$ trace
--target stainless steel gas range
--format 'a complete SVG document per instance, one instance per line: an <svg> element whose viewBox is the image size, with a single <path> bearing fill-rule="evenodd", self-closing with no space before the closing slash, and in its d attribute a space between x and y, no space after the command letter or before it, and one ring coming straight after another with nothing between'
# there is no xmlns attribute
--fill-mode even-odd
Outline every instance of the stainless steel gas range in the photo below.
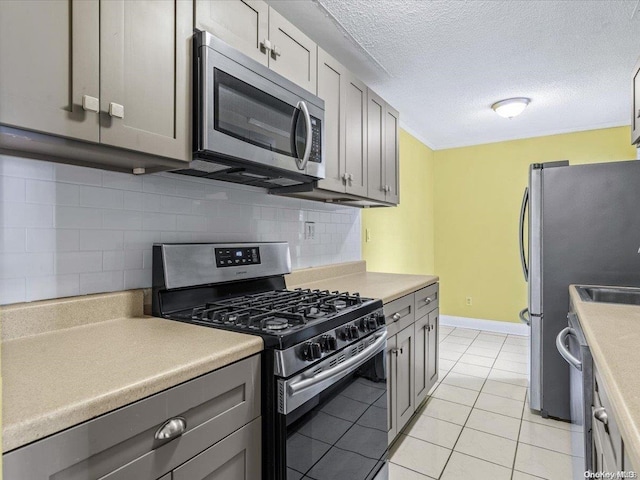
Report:
<svg viewBox="0 0 640 480"><path fill-rule="evenodd" d="M291 270L288 243L228 243L223 244L158 244L153 247L153 314L164 318L262 336L264 343L262 380L263 424L263 478L278 480L312 479L317 480L369 480L384 475L387 455L387 397L385 363L386 327L381 301L361 297L357 294L302 289L286 290L284 275Z"/></svg>

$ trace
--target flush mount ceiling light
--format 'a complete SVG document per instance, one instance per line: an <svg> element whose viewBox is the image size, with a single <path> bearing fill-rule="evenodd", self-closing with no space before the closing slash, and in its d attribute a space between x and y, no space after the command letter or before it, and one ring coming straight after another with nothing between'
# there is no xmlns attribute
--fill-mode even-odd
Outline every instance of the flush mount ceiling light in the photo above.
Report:
<svg viewBox="0 0 640 480"><path fill-rule="evenodd" d="M502 117L507 118L512 118L521 114L527 106L530 103L531 99L523 97L516 98L512 98L499 101L493 104L491 107L496 113Z"/></svg>

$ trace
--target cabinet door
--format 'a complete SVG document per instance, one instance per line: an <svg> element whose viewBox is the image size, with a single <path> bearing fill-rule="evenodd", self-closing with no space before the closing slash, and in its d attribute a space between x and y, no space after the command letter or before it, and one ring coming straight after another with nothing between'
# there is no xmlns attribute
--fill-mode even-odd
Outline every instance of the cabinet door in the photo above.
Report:
<svg viewBox="0 0 640 480"><path fill-rule="evenodd" d="M428 320L429 324L428 331L428 358L427 383L428 387L427 390L428 392L438 379L439 367L439 309L436 309L428 314Z"/></svg>
<svg viewBox="0 0 640 480"><path fill-rule="evenodd" d="M345 192L345 183L343 177L345 169L345 111L346 69L323 50L318 47L318 70L317 95L325 101L325 112L323 130L325 137L324 141L325 179L319 181L318 187L336 192Z"/></svg>
<svg viewBox="0 0 640 480"><path fill-rule="evenodd" d="M269 67L286 78L311 92L316 93L317 78L316 74L317 64L317 45L308 37L276 11L269 7L269 39L272 47L269 60Z"/></svg>
<svg viewBox="0 0 640 480"><path fill-rule="evenodd" d="M385 170L384 165L385 147L384 149L385 102L380 97L370 90L368 90L367 113L368 123L367 127L368 177L368 197L373 199L385 201L384 180Z"/></svg>
<svg viewBox="0 0 640 480"><path fill-rule="evenodd" d="M632 129L632 144L636 144L640 143L640 59L634 69L632 84L633 87L632 98L633 105L632 110L632 121L631 125Z"/></svg>
<svg viewBox="0 0 640 480"><path fill-rule="evenodd" d="M255 60L266 66L268 65L269 51L260 47L268 38L268 25L269 7L263 0L195 0L195 25L197 29L208 31L228 44Z"/></svg>
<svg viewBox="0 0 640 480"><path fill-rule="evenodd" d="M385 175L384 182L386 193L386 201L393 204L399 204L399 112L386 104L385 115L385 122L384 133L385 137L384 146L384 165Z"/></svg>
<svg viewBox="0 0 640 480"><path fill-rule="evenodd" d="M258 418L235 432L187 462L173 471L172 480L260 480L262 467L261 462L261 418Z"/></svg>
<svg viewBox="0 0 640 480"><path fill-rule="evenodd" d="M94 111L83 109L83 96L88 109L94 109L90 101L97 102L99 95L99 0L44 0L38 1L2 0L0 7L0 123L11 126L94 142L99 142L99 122L96 104Z"/></svg>
<svg viewBox="0 0 640 480"><path fill-rule="evenodd" d="M141 0L137 1L109 0L100 3L100 65L101 143L176 159L187 160L191 159L190 116L190 63L193 5L189 0Z"/></svg>
<svg viewBox="0 0 640 480"><path fill-rule="evenodd" d="M345 133L344 140L346 145L345 152L345 170L348 176L346 192L356 195L367 196L368 188L367 129L367 86L352 75L347 75L345 102Z"/></svg>
<svg viewBox="0 0 640 480"><path fill-rule="evenodd" d="M429 348L430 346L430 328L429 315L425 315L416 321L414 325L415 349L415 384L414 388L415 400L414 404L417 406L426 398L430 387L429 380L430 364L429 366L430 356Z"/></svg>
<svg viewBox="0 0 640 480"><path fill-rule="evenodd" d="M415 375L414 362L415 355L414 350L414 327L412 325L397 334L397 343L396 347L398 367L397 368L396 398L397 406L397 423L398 431L401 430L414 413L415 409L414 379Z"/></svg>
<svg viewBox="0 0 640 480"><path fill-rule="evenodd" d="M397 423L397 406L396 402L397 380L397 357L395 353L396 347L396 337L395 335L387 339L386 356L387 384L387 405L388 427L388 434L389 444L391 444L395 438L398 432Z"/></svg>

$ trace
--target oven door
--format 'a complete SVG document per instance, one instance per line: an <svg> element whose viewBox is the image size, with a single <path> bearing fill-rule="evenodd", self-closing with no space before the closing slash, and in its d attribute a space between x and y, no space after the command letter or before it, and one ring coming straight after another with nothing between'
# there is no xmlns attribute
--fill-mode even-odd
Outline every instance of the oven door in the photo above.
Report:
<svg viewBox="0 0 640 480"><path fill-rule="evenodd" d="M385 357L386 331L380 331L336 354L343 359L341 363L335 363L338 359L329 356L326 368L319 372L320 365L314 365L311 372L307 372L280 383L283 388L286 432L286 454L287 480L309 479L320 480L367 480L375 478L386 465L388 442Z"/></svg>
<svg viewBox="0 0 640 480"><path fill-rule="evenodd" d="M278 75L255 62L245 65L213 48L206 47L200 50L200 84L198 90L198 153L212 154L243 160L260 166L283 170L316 178L324 178L324 165L322 161L322 126L325 111L316 105L321 100L296 86L293 92L280 85L286 82ZM233 50L230 54L241 55Z"/></svg>

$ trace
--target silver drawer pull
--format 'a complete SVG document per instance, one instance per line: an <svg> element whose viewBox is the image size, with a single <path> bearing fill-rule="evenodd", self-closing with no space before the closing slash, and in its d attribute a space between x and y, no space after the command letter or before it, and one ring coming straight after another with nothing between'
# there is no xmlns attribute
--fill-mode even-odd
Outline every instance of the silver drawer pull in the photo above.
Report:
<svg viewBox="0 0 640 480"><path fill-rule="evenodd" d="M182 417L174 417L163 424L157 431L155 435L155 440L165 440L174 438L181 435L185 432L187 427L186 420Z"/></svg>
<svg viewBox="0 0 640 480"><path fill-rule="evenodd" d="M394 321L394 322L398 321L401 317L400 313L396 312L392 317L392 318Z"/></svg>
<svg viewBox="0 0 640 480"><path fill-rule="evenodd" d="M604 407L599 407L595 409L594 408L593 414L594 418L601 422L605 425L608 425L608 416Z"/></svg>
<svg viewBox="0 0 640 480"><path fill-rule="evenodd" d="M426 305L430 304L433 300L431 297L427 297L424 301Z"/></svg>

